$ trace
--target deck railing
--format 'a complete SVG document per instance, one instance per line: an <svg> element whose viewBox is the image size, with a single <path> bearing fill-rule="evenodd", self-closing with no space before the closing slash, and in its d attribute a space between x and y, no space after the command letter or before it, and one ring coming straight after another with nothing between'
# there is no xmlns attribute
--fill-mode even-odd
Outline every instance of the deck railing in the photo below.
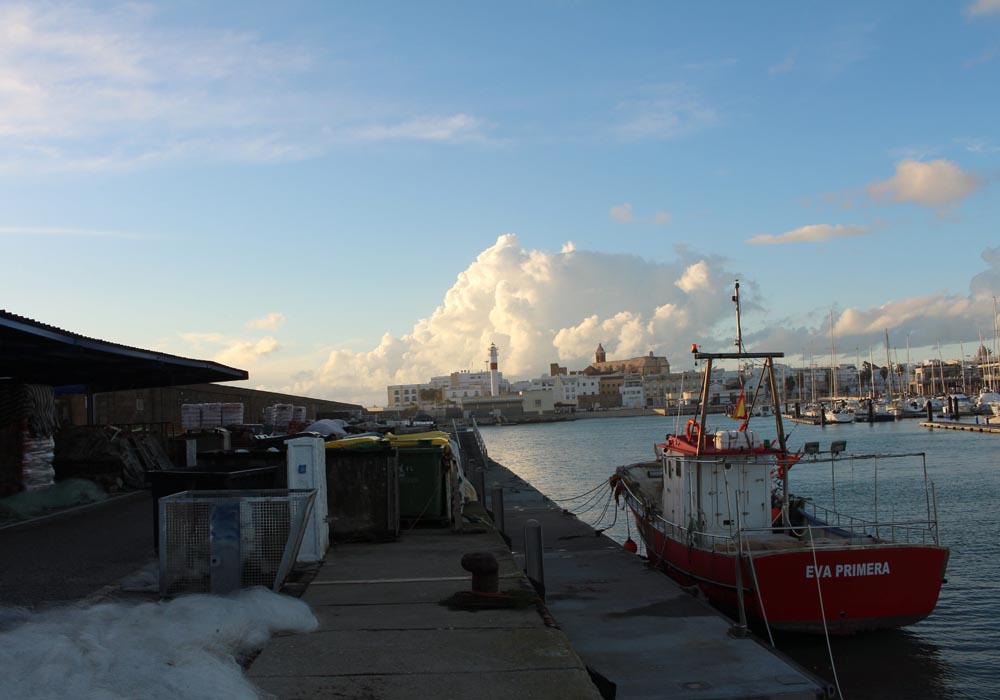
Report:
<svg viewBox="0 0 1000 700"><path fill-rule="evenodd" d="M785 534L803 541L812 540L816 549L835 548L860 539L871 539L872 543L883 542L914 544L938 544L937 522L933 518L895 521L868 520L837 512L807 501L803 505L807 515L820 522L786 526L775 526L763 528L744 528L727 533L711 533L670 521L657 512L658 505L640 497L630 488L628 481L623 481L626 497L641 512L651 513L659 531L672 539L713 551L733 552L740 546L741 539L757 534Z"/></svg>

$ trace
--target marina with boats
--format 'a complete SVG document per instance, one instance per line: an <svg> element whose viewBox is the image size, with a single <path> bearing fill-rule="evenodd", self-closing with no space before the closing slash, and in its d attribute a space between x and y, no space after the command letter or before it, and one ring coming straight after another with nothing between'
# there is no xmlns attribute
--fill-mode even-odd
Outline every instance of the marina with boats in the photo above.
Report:
<svg viewBox="0 0 1000 700"><path fill-rule="evenodd" d="M816 442L816 455L804 454L791 470L792 495L807 498L805 512L812 515L811 504L830 506L835 502L837 511L859 514L875 507L875 460L854 459L856 455L922 453L926 455L878 459L878 519L883 523L935 520L941 546L948 548L947 571L932 613L916 624L873 632L830 636L773 631L773 642L780 651L832 683L836 673L846 698L976 698L990 695L1000 654L994 621L1000 610L994 583L982 574L1000 554L993 530L995 520L982 517L1000 495L1000 477L995 464L996 435L921 428L921 420L825 427L805 424L784 425L791 442L802 447ZM580 499L579 495L607 477L609 464L648 462L653 444L664 440L664 433L683 434L687 418L637 417L548 425L482 429L490 455L569 512L620 543L637 542L638 555L652 559L630 511L607 509L601 491ZM812 601L818 606L817 588L825 594L837 583L835 562L828 578L804 579L813 585ZM752 417L747 428L762 437L773 433L773 417ZM924 459L938 505L927 518L923 470ZM879 577L872 562L871 573L844 579L844 572L860 574L860 570L840 568L841 580L863 585ZM767 627L750 615L747 623L754 635L770 644ZM892 599L908 588L905 581L901 588L878 592L878 601ZM880 540L905 539L903 529L880 531ZM757 549L744 556L744 570L757 561ZM813 524L817 547L825 537L824 527ZM726 606L735 624L740 619L737 605ZM561 544L556 542L550 556L558 559ZM705 595L697 585L686 589L701 597ZM747 575L743 586L754 587L752 575ZM919 572L917 576L934 578L934 572ZM837 455L830 454L834 442L839 442ZM797 576L805 578L807 562ZM772 615L765 599L764 612ZM665 577L670 586L677 580Z"/></svg>
<svg viewBox="0 0 1000 700"><path fill-rule="evenodd" d="M693 352L704 373L699 411L625 421L601 421L588 436L577 425L548 428L546 455L561 454L538 468L537 436L521 431L484 435L493 455L578 515L643 557L649 565L732 617L731 635L756 634L833 683L841 697L979 697L994 684L982 654L998 661L991 620L1000 610L990 582L983 581L977 569L1000 552L978 510L1000 494L993 439L956 432L1000 432L1000 426L989 426L988 401L977 406L955 391L941 401L910 399L910 415L888 409L888 402L861 404L869 420L789 422L776 400L779 383L774 368L782 353L748 352L737 339L738 353ZM756 387L748 382L729 416L711 410L706 394L714 364L757 362ZM608 474L602 458L620 463L607 480L607 503L592 496L580 503L580 480ZM872 653L895 662L896 668L870 664ZM745 397L766 396L767 412Z"/></svg>

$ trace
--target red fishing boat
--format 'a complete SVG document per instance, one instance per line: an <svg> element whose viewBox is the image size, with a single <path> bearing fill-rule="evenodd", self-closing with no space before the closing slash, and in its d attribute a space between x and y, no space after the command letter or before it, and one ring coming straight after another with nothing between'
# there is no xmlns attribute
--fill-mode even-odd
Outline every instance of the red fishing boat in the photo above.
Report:
<svg viewBox="0 0 1000 700"><path fill-rule="evenodd" d="M688 420L683 433L670 435L657 448L658 460L619 467L611 479L616 493L633 513L650 562L684 585L697 586L715 606L739 618L738 630L745 630L748 621L756 621L776 630L840 635L918 623L934 610L945 575L949 549L940 545L935 501L923 453L846 455L843 442L834 443L828 451L819 451L817 443L806 444L809 449L792 452L786 443L774 372L774 360L783 353L693 353L696 361L705 363L699 416ZM879 519L876 507L874 516L854 517L818 505L791 492L789 478L799 470L849 459L854 470L863 462L873 462L876 485L878 464L891 459L909 459L922 469L926 514L914 519ZM770 394L776 431L771 437L757 436L745 419L739 430L708 431L708 392L713 363L723 360L763 362L755 395Z"/></svg>

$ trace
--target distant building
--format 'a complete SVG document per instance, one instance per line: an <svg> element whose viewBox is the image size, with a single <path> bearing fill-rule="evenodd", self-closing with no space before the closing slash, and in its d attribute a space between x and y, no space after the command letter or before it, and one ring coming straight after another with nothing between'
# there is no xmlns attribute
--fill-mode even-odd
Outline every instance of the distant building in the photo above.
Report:
<svg viewBox="0 0 1000 700"><path fill-rule="evenodd" d="M621 399L621 405L626 408L641 408L645 407L645 402L643 382L641 376L637 374L631 374L626 376L620 389Z"/></svg>
<svg viewBox="0 0 1000 700"><path fill-rule="evenodd" d="M648 355L629 359L608 361L603 346L599 343L595 355L595 362L584 370L584 374L592 375L636 373L642 376L665 375L670 373L670 365L666 357L655 356L651 350Z"/></svg>
<svg viewBox="0 0 1000 700"><path fill-rule="evenodd" d="M432 377L429 382L422 384L391 385L387 387L387 407L393 409L415 406L426 409L450 403L457 404L466 399L491 395L493 383L498 387L501 394L509 391L509 385L500 372L493 370L478 372L462 371L440 376Z"/></svg>

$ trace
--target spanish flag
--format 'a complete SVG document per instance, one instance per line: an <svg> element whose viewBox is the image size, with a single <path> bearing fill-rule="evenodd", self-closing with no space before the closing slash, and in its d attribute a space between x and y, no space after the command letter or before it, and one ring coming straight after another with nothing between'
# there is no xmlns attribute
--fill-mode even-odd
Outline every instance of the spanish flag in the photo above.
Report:
<svg viewBox="0 0 1000 700"><path fill-rule="evenodd" d="M745 396L743 391L741 391L731 417L738 420L744 420L747 416L745 402Z"/></svg>

